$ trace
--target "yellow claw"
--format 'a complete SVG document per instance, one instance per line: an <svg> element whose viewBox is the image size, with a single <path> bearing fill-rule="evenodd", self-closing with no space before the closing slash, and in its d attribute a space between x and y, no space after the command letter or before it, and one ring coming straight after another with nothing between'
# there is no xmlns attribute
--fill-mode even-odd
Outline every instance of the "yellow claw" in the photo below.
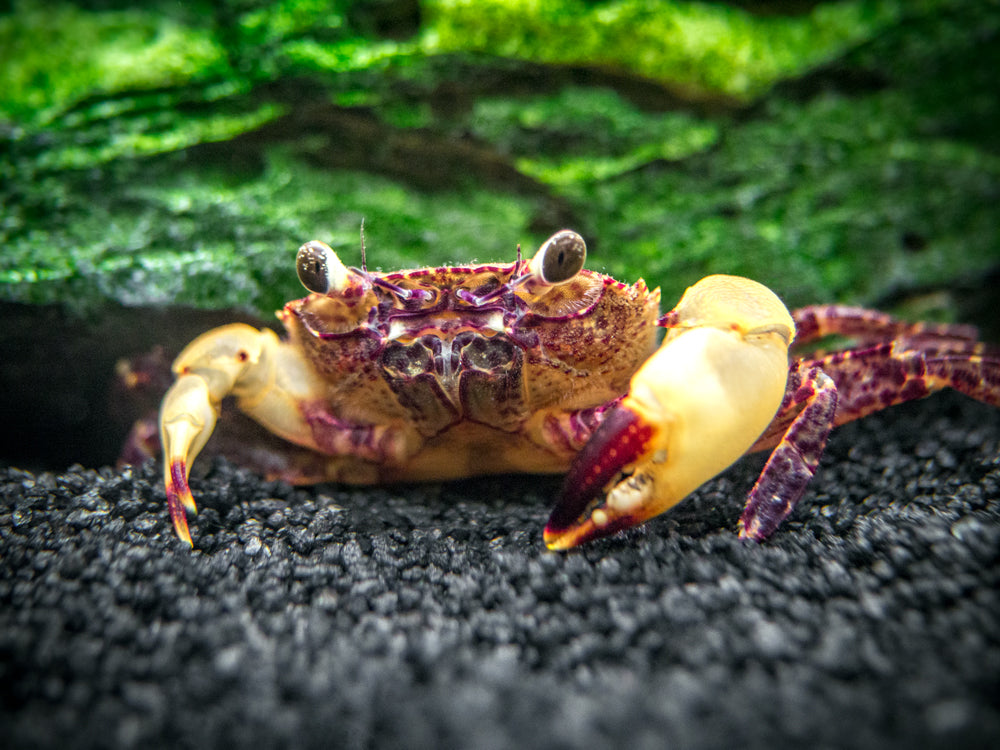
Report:
<svg viewBox="0 0 1000 750"><path fill-rule="evenodd" d="M662 346L633 376L628 394L600 426L570 468L563 491L545 530L545 542L551 549L563 549L628 528L664 512L743 455L772 420L784 396L788 370L788 348L795 334L794 322L780 299L769 288L745 278L718 275L707 277L688 289L675 309L664 318L670 327Z"/></svg>
<svg viewBox="0 0 1000 750"><path fill-rule="evenodd" d="M234 324L209 331L191 342L174 361L173 370L178 377L165 396L160 409L160 432L164 458L164 479L171 518L177 535L188 544L192 545L185 512L194 514L198 511L187 481L190 467L214 430L223 398L232 395L238 399L241 409L274 433L300 444L310 444L312 432L295 405L316 390L314 378L296 353L280 342L273 331L256 329L243 324Z"/></svg>

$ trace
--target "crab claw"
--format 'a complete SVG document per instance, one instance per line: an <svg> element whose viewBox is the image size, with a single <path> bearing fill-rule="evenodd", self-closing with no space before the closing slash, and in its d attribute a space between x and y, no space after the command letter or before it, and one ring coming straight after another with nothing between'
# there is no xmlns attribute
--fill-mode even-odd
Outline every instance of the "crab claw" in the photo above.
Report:
<svg viewBox="0 0 1000 750"><path fill-rule="evenodd" d="M640 507L628 508L618 507L609 514L609 505L597 501L607 485L621 475L623 468L633 464L646 454L655 430L628 407L620 406L610 412L575 459L565 479L559 501L553 510L544 531L544 540L549 549L565 549L635 526L651 516L639 514Z"/></svg>
<svg viewBox="0 0 1000 750"><path fill-rule="evenodd" d="M301 354L290 344L283 342L269 329L258 330L243 324L231 324L207 332L188 344L174 362L172 368L177 378L162 400L159 421L164 460L164 480L170 515L177 535L188 544L193 545L185 513L196 513L196 505L188 484L189 468L214 431L223 398L233 396L242 412L254 419L270 432L294 444L313 447L312 429L298 407L321 391L316 378Z"/></svg>
<svg viewBox="0 0 1000 750"><path fill-rule="evenodd" d="M188 484L188 472L191 464L211 434L217 419L217 399L213 399L205 380L198 375L182 375L168 392L161 410L161 439L164 455L164 479L169 512L176 533L188 546L193 546L186 518L186 511L195 515L197 508Z"/></svg>
<svg viewBox="0 0 1000 750"><path fill-rule="evenodd" d="M549 549L565 549L630 528L667 510L744 454L768 425L782 402L788 374L788 348L796 328L787 310L775 294L757 282L733 276L709 276L688 289L675 309L662 319L670 327L663 345L633 376L628 394L606 417L571 465L560 497L543 532Z"/></svg>
<svg viewBox="0 0 1000 750"><path fill-rule="evenodd" d="M193 543L188 526L185 511L194 514L198 511L187 481L188 468L185 462L178 461L171 464L167 472L169 478L166 483L166 491L169 513L177 536L189 546L193 547Z"/></svg>

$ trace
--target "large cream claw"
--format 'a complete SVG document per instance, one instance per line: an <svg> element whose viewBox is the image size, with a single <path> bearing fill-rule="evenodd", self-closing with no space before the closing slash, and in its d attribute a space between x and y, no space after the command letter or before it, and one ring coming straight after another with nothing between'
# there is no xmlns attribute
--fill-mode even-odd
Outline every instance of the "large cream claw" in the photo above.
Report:
<svg viewBox="0 0 1000 750"><path fill-rule="evenodd" d="M190 466L213 433L222 399L230 395L236 398L241 409L275 434L297 444L311 445L312 433L297 406L317 391L311 372L291 348L280 343L273 331L256 329L242 324L233 324L207 332L190 343L172 365L177 378L165 396L160 409L160 430L164 461L164 478L169 511L177 535L188 544L193 545L185 514L196 512L196 505L188 484Z"/></svg>
<svg viewBox="0 0 1000 750"><path fill-rule="evenodd" d="M173 525L178 536L189 545L193 546L186 518L186 512L197 513L197 508L188 484L189 467L211 434L217 419L218 399L213 399L203 378L188 374L180 377L168 392L161 409L160 430L164 456L164 479L168 506Z"/></svg>
<svg viewBox="0 0 1000 750"><path fill-rule="evenodd" d="M775 294L757 282L733 276L709 276L688 289L675 309L663 318L669 328L663 346L637 371L621 404L609 414L574 461L543 535L550 549L564 549L626 529L664 512L742 456L768 425L782 402L788 373L788 347L796 331L790 314Z"/></svg>

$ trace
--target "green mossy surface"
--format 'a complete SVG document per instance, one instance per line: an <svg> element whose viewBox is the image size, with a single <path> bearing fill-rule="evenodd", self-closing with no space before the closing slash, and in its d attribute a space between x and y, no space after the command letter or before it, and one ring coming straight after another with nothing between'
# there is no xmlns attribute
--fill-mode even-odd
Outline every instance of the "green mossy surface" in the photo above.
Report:
<svg viewBox="0 0 1000 750"><path fill-rule="evenodd" d="M264 316L301 291L293 270L294 251L305 239L325 239L350 265L359 263L359 228L364 219L369 268L392 268L512 259L517 242L529 249L566 224L583 232L592 248L589 265L628 280L642 275L670 300L706 272L741 273L769 283L793 305L832 300L867 304L973 283L1000 264L1000 112L994 74L1000 67L1000 5L969 0L817 2L802 13L754 15L723 3L645 2L302 2L240 2L149 5L139 12L115 5L17 3L0 18L0 45L7 57L0 71L0 300L58 304L89 315L107 304L241 308Z"/></svg>

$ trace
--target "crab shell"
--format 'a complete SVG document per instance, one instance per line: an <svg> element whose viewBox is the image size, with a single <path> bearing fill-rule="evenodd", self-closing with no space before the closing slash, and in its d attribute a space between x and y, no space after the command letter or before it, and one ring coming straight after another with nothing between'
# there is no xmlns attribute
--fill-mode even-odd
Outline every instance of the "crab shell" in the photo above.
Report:
<svg viewBox="0 0 1000 750"><path fill-rule="evenodd" d="M358 483L445 479L495 472L564 472L597 423L591 411L604 410L626 391L630 378L655 347L660 290L649 291L642 280L630 286L585 268L565 284L534 289L517 281L524 273L524 264L423 269L370 276L371 287L359 294L314 294L287 304L278 315L287 329L291 346L299 350L318 378L312 400L300 405L321 454L344 455L342 425L376 425L384 428L368 439L372 455L336 460L325 478Z"/></svg>
<svg viewBox="0 0 1000 750"><path fill-rule="evenodd" d="M628 389L630 381L655 349L660 295L640 281L630 285L583 268L587 248L580 235L565 229L552 236L529 261L518 257L514 264L423 269L385 274L345 266L328 246L315 240L300 247L296 263L301 282L314 293L288 304L278 314L289 335L281 341L273 331L237 324L211 330L191 342L172 364L176 379L162 401L159 420L168 504L177 534L190 544L186 515L197 510L187 481L191 465L218 425L223 399L234 398L238 410L260 425L228 454L270 476L296 483L327 481L367 483L445 479L503 472L563 472ZM223 414L222 426L234 421Z"/></svg>

